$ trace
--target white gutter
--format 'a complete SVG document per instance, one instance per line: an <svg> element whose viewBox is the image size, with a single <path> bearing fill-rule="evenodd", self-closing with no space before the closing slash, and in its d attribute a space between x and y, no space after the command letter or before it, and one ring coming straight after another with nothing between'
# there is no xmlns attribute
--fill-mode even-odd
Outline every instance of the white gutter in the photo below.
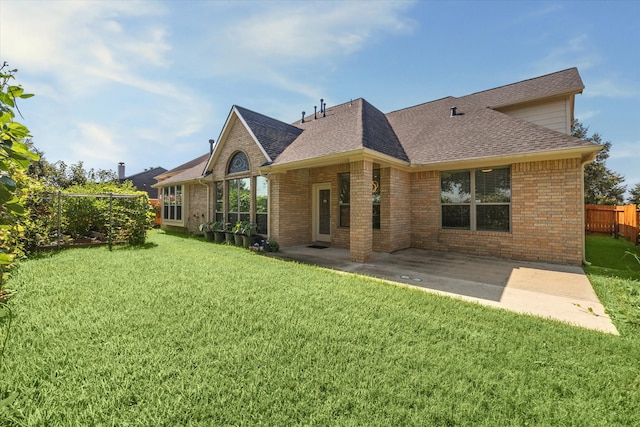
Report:
<svg viewBox="0 0 640 427"><path fill-rule="evenodd" d="M586 260L586 225L584 201L584 193L585 189L584 184L584 169L587 164L593 162L598 152L595 152L588 156L587 159L581 162L581 183L582 205L581 213L582 223L582 261L584 265L589 266L592 264Z"/></svg>

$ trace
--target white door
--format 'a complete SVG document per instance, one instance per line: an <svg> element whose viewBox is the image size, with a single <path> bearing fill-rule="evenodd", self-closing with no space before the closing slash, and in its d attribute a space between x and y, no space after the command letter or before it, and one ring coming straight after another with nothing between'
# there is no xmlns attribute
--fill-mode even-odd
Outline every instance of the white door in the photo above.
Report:
<svg viewBox="0 0 640 427"><path fill-rule="evenodd" d="M331 242L331 223L330 184L318 184L314 185L313 214L313 241Z"/></svg>

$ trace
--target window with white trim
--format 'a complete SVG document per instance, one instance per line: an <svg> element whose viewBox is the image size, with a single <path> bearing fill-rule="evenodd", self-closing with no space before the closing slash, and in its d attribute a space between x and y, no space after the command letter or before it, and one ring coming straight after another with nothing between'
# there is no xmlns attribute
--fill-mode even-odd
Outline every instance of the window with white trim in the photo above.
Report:
<svg viewBox="0 0 640 427"><path fill-rule="evenodd" d="M168 221L182 221L183 192L183 185L178 185L174 186L163 187L163 220Z"/></svg>
<svg viewBox="0 0 640 427"><path fill-rule="evenodd" d="M224 198L223 185L223 181L218 181L214 183L215 199L215 221L224 221L224 206L223 202Z"/></svg>
<svg viewBox="0 0 640 427"><path fill-rule="evenodd" d="M255 190L256 195L255 206L255 215L257 227L257 233L262 234L268 234L268 181L266 177L261 176L257 176Z"/></svg>
<svg viewBox="0 0 640 427"><path fill-rule="evenodd" d="M511 186L510 167L504 168L486 168L464 171L451 171L441 172L441 223L443 229L460 229L478 231L496 231L509 232L511 221Z"/></svg>
<svg viewBox="0 0 640 427"><path fill-rule="evenodd" d="M251 178L227 179L227 189L228 199L227 203L228 209L227 221L232 224L234 224L239 221L250 221L251 182Z"/></svg>

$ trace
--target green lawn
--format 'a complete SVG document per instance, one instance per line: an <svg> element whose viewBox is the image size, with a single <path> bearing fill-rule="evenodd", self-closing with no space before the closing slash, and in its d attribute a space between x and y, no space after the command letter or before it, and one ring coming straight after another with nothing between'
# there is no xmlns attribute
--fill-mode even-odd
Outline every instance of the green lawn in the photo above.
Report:
<svg viewBox="0 0 640 427"><path fill-rule="evenodd" d="M621 333L634 335L640 337L640 264L634 254L640 258L640 246L635 246L627 241L606 236L594 236L586 237L587 260L592 263L585 270L596 292Z"/></svg>
<svg viewBox="0 0 640 427"><path fill-rule="evenodd" d="M618 337L485 307L369 279L273 259L236 248L155 232L144 249L72 249L23 263L8 285L19 292L10 302L15 315L10 340L0 372L0 392L18 391L18 399L0 415L0 425L106 425L131 426L222 425L556 425L634 425L640 412L640 333L629 327Z"/></svg>

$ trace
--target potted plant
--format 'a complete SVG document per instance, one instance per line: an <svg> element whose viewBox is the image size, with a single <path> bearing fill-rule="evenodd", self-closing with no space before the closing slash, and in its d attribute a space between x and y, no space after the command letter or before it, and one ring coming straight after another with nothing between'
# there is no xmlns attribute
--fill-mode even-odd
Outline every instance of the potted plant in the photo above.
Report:
<svg viewBox="0 0 640 427"><path fill-rule="evenodd" d="M234 238L234 242L236 246L242 246L242 235L245 225L245 221L237 221L235 225L232 230Z"/></svg>
<svg viewBox="0 0 640 427"><path fill-rule="evenodd" d="M242 246L245 248L249 248L254 242L254 237L256 234L257 224L248 222L243 223L242 238L243 241Z"/></svg>
<svg viewBox="0 0 640 427"><path fill-rule="evenodd" d="M204 233L205 239L205 240L212 241L214 238L214 222L208 222L200 224L199 229L200 231Z"/></svg>
<svg viewBox="0 0 640 427"><path fill-rule="evenodd" d="M270 239L265 242L265 251L268 252L278 252L279 248L279 245L276 240Z"/></svg>
<svg viewBox="0 0 640 427"><path fill-rule="evenodd" d="M225 242L225 225L224 221L220 220L221 221L216 221L214 224L214 239L215 243L221 243Z"/></svg>
<svg viewBox="0 0 640 427"><path fill-rule="evenodd" d="M225 223L224 227L225 237L225 243L230 244L234 244L234 233L231 226L231 223Z"/></svg>

